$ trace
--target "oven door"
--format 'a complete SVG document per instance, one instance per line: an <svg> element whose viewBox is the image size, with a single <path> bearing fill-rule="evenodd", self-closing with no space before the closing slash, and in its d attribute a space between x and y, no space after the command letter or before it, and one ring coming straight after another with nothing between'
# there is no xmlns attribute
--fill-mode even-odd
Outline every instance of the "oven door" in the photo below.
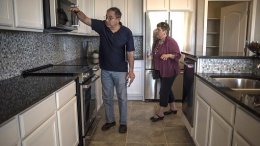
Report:
<svg viewBox="0 0 260 146"><path fill-rule="evenodd" d="M87 133L95 119L97 111L96 106L96 93L95 89L96 85L96 80L100 77L96 75L94 75L94 76L85 82L84 82L80 85L81 95L81 110L82 124L82 135L80 136L84 137L88 134Z"/></svg>

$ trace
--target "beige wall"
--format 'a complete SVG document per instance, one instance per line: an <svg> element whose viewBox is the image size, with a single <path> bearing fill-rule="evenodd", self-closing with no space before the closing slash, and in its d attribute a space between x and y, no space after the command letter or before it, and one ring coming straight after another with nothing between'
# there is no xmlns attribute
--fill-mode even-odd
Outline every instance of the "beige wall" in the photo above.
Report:
<svg viewBox="0 0 260 146"><path fill-rule="evenodd" d="M203 50L203 36L204 20L204 14L205 0L197 0L197 11L196 30L197 28L196 33L196 52L202 52Z"/></svg>
<svg viewBox="0 0 260 146"><path fill-rule="evenodd" d="M255 29L255 33L254 40L256 41L260 41L260 17L259 19L260 13L260 0L258 0L257 3L256 16Z"/></svg>

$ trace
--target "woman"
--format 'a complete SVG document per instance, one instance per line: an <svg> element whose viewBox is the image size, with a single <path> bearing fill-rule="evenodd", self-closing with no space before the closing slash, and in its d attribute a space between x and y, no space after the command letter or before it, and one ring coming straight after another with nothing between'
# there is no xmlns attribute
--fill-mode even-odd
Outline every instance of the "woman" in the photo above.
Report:
<svg viewBox="0 0 260 146"><path fill-rule="evenodd" d="M159 104L160 106L158 110L156 111L154 116L150 118L152 122L157 122L155 121L163 120L164 116L165 115L172 114L176 114L177 112L174 101L175 99L174 95L171 89L174 81L178 74L180 70L179 64L179 60L181 57L179 47L176 41L168 35L170 30L170 28L168 24L164 22L161 22L157 24L157 28L155 31L155 35L157 39L154 43L152 52L153 56L154 66L155 70L158 70L160 74L161 87L160 88L160 100ZM168 102L170 106L170 111L168 111L164 112L164 108L168 106Z"/></svg>

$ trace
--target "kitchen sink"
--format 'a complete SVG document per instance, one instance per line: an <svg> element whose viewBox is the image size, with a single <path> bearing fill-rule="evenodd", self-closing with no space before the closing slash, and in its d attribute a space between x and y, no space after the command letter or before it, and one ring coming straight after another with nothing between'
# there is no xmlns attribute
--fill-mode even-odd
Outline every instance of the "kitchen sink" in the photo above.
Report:
<svg viewBox="0 0 260 146"><path fill-rule="evenodd" d="M227 77L229 78L221 77L211 77L213 78L218 82L219 82L224 85L224 86L236 91L243 93L256 94L260 94L260 81L255 79L243 78L233 78Z"/></svg>

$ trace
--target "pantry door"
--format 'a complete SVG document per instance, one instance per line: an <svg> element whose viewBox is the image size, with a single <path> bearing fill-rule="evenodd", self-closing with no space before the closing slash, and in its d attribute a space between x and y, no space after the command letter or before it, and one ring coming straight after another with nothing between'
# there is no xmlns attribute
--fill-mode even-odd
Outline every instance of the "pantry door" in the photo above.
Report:
<svg viewBox="0 0 260 146"><path fill-rule="evenodd" d="M221 8L221 12L220 31L220 46L219 53L225 55L225 53L232 53L243 54L245 45L247 29L248 13L247 15L248 7L248 2L242 2L240 3L228 6Z"/></svg>

